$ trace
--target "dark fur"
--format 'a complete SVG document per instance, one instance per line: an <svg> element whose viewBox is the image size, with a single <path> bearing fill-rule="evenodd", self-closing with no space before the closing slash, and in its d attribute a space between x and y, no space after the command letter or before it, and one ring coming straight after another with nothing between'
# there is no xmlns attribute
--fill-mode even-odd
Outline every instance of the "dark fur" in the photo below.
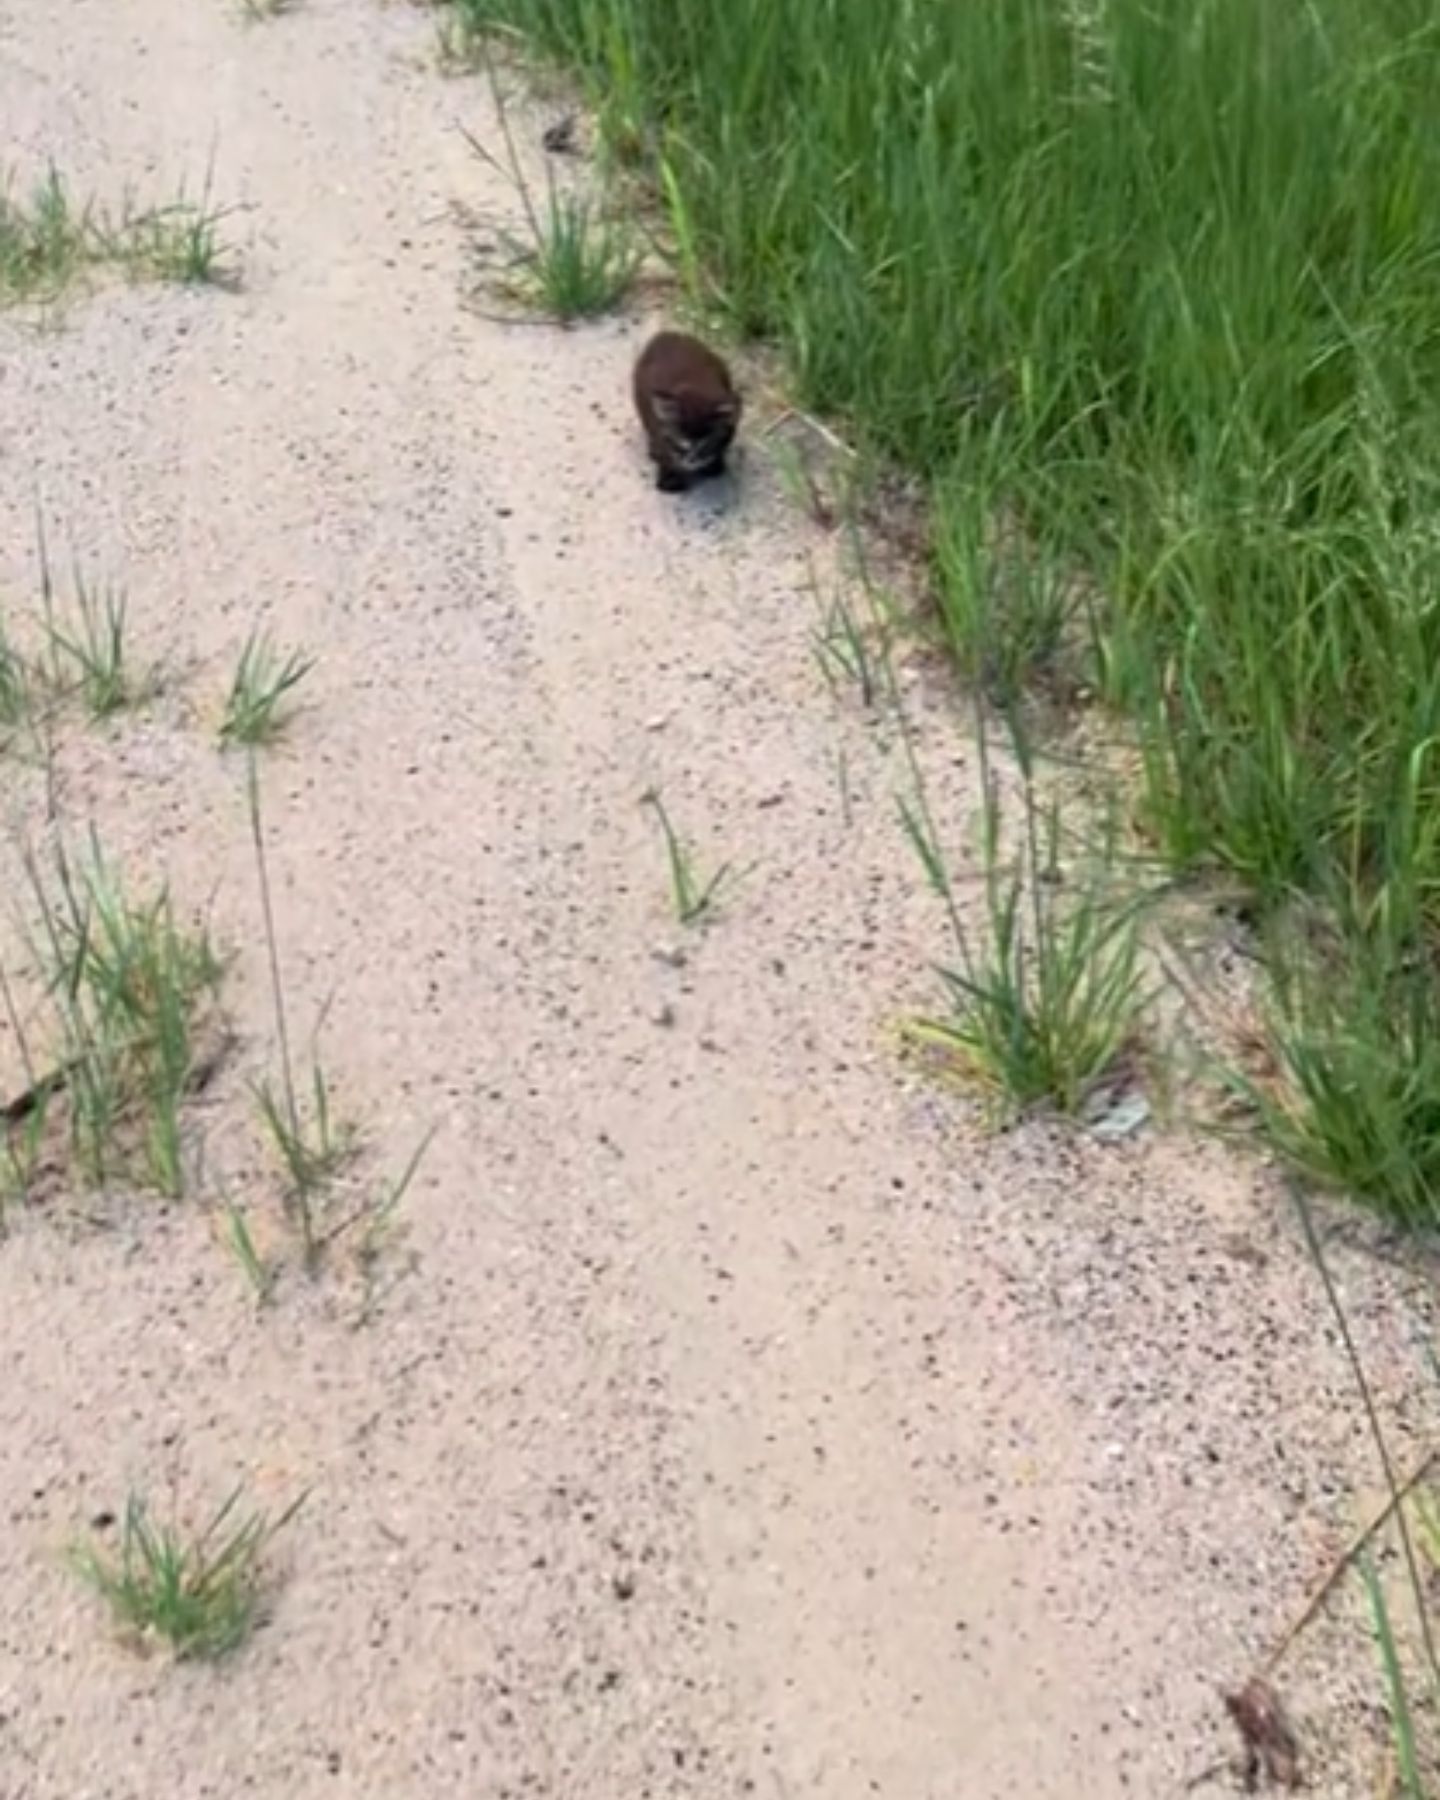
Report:
<svg viewBox="0 0 1440 1800"><path fill-rule="evenodd" d="M742 401L721 358L693 337L667 330L651 339L636 362L633 379L634 399L657 471L656 487L665 492L681 492L699 480L721 475L742 412Z"/></svg>

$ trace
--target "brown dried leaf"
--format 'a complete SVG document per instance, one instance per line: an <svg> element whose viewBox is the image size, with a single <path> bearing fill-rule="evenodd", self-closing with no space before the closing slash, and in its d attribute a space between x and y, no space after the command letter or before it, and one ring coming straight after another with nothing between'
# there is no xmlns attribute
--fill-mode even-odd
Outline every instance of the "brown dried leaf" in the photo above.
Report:
<svg viewBox="0 0 1440 1800"><path fill-rule="evenodd" d="M1295 1791L1301 1786L1299 1746L1280 1699L1271 1685L1260 1677L1252 1677L1238 1692L1225 1695L1225 1703L1240 1732L1245 1754L1243 1775L1247 1792L1255 1792L1263 1782Z"/></svg>

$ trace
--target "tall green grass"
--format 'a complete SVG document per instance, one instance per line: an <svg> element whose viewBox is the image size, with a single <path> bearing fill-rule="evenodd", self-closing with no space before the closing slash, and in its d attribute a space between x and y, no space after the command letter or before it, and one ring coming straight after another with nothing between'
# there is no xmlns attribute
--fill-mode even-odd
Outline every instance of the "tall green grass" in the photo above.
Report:
<svg viewBox="0 0 1440 1800"><path fill-rule="evenodd" d="M1440 141L1440 16L1426 0L1007 0L734 0L703 8L661 0L452 0L470 33L509 29L580 72L615 148L645 157L675 231L681 277L741 335L765 334L784 348L800 402L841 421L859 446L929 478L940 610L962 662L1009 687L1068 648L1083 658L1082 682L1131 719L1141 753L1140 823L1179 868L1223 864L1250 883L1262 909L1303 890L1335 921L1319 977L1399 991L1407 1024L1389 1040L1440 1038L1435 952L1440 893ZM1337 1122L1347 1139L1400 1129L1367 1193L1379 1205L1434 1212L1435 1108L1394 1106L1394 1083L1378 1085L1384 1118ZM1312 1138L1331 1132L1325 1101L1355 1051L1314 1008L1283 1016L1308 1065L1336 1066L1293 1096Z"/></svg>

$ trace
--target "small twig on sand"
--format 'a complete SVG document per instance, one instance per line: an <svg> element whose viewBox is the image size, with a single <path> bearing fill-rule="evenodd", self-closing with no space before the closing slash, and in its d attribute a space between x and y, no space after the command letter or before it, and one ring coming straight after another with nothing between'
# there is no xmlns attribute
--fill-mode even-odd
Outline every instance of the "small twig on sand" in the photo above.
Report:
<svg viewBox="0 0 1440 1800"><path fill-rule="evenodd" d="M1440 1446L1427 1452L1349 1543L1314 1590L1303 1609L1277 1642L1260 1667L1259 1675L1268 1677L1319 1610L1330 1593L1369 1541L1388 1521L1403 1501L1428 1473L1440 1455Z"/></svg>
<svg viewBox="0 0 1440 1800"><path fill-rule="evenodd" d="M1268 1688L1269 1679L1298 1638L1313 1620L1335 1587L1370 1541L1385 1525L1408 1496L1432 1469L1440 1455L1440 1447L1434 1447L1425 1454L1357 1532L1327 1570L1291 1624L1287 1627L1241 1692L1248 1693L1255 1682ZM1192 1791L1215 1779L1232 1765L1227 1757L1207 1766L1186 1783L1187 1791ZM1382 1800L1392 1790L1381 1787Z"/></svg>

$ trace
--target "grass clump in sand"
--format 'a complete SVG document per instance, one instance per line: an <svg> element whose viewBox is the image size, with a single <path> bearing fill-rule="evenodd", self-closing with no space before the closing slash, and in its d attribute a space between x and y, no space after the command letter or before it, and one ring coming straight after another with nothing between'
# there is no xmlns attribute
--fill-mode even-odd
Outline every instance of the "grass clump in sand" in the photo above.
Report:
<svg viewBox="0 0 1440 1800"><path fill-rule="evenodd" d="M994 1096L1005 1118L1043 1106L1076 1117L1101 1081L1114 1076L1136 1046L1145 1001L1134 910L1093 887L1062 904L1028 871L1007 876L995 871L987 881L987 934L961 965L940 971L952 1004L949 1016L925 1020L911 1029L918 1040L944 1052Z"/></svg>
<svg viewBox="0 0 1440 1800"><path fill-rule="evenodd" d="M107 211L92 199L79 200L53 164L27 194L18 194L13 181L0 188L0 304L49 303L89 276L109 268L131 279L197 284L216 283L228 278L220 229L223 216L209 205L208 194L197 203L182 196L166 204L146 208L127 200L117 211Z"/></svg>
<svg viewBox="0 0 1440 1800"><path fill-rule="evenodd" d="M206 1077L220 1048L213 1011L224 966L203 929L181 925L165 888L144 899L133 898L92 839L89 863L79 866L59 847L48 879L32 856L26 858L30 886L39 911L38 953L55 1017L56 1063L32 1082L31 1101L49 1105L61 1087L67 1096L70 1148L83 1174L99 1185L126 1176L174 1197L185 1188L181 1130L182 1103Z"/></svg>
<svg viewBox="0 0 1440 1800"><path fill-rule="evenodd" d="M515 292L521 300L565 323L601 316L618 308L636 276L639 257L626 229L605 217L587 196L562 192L549 180L543 210L529 210L529 241L517 247Z"/></svg>
<svg viewBox="0 0 1440 1800"><path fill-rule="evenodd" d="M266 849L258 768L252 751L248 774L248 809L259 884L280 1066L278 1080L265 1079L256 1084L255 1096L261 1126L276 1155L284 1177L284 1210L299 1238L303 1267L313 1276L330 1250L343 1239L350 1239L363 1291L360 1319L368 1318L378 1297L377 1267L384 1244L396 1234L398 1215L434 1133L426 1132L398 1178L378 1191L343 1180L360 1143L357 1130L335 1116L329 1079L317 1056L312 1054L308 1096L302 1094L293 1058ZM247 1217L232 1205L227 1216L226 1244L261 1302L267 1299L275 1273L258 1252Z"/></svg>
<svg viewBox="0 0 1440 1800"><path fill-rule="evenodd" d="M352 1126L337 1122L332 1112L330 1084L318 1060L312 1060L309 1107L302 1105L292 1053L266 846L258 769L252 752L248 770L248 810L260 895L280 1063L279 1081L262 1080L255 1089L260 1122L278 1155L287 1180L285 1209L299 1227L305 1265L312 1273L318 1265L328 1236L320 1214L334 1181L357 1147L357 1134Z"/></svg>
<svg viewBox="0 0 1440 1800"><path fill-rule="evenodd" d="M14 641L2 617L0 617L0 726L10 731L21 727L29 719L33 703L33 686L26 660Z"/></svg>
<svg viewBox="0 0 1440 1800"><path fill-rule="evenodd" d="M496 157L467 130L464 134L474 153L512 185L519 197L526 227L523 237L504 231L497 233L508 260L495 285L503 297L566 324L612 312L623 302L639 271L641 256L631 227L612 217L591 196L561 188L547 159L544 198L538 202L524 173L507 112L492 69L486 63L505 147L505 161Z"/></svg>
<svg viewBox="0 0 1440 1800"><path fill-rule="evenodd" d="M318 1221L319 1208L335 1180L358 1148L358 1135L354 1125L334 1119L329 1079L318 1060L312 1062L309 1097L302 1102L289 1061L288 1048L282 1052L282 1075L279 1084L266 1080L256 1085L256 1103L262 1127L278 1157L287 1181L286 1198L300 1225L307 1264L315 1264L323 1243Z"/></svg>
<svg viewBox="0 0 1440 1800"><path fill-rule="evenodd" d="M669 877L672 908L677 922L685 926L697 925L714 915L724 886L736 878L732 863L724 863L706 878L697 874L693 853L675 830L658 790L650 789L642 797L642 803L652 809L659 823L664 843Z"/></svg>
<svg viewBox="0 0 1440 1800"><path fill-rule="evenodd" d="M982 719L979 738L985 795L983 822L984 912L978 934L961 915L917 763L911 758L917 799L900 803L902 828L932 888L946 904L956 963L939 971L950 1002L948 1013L912 1023L906 1036L938 1054L991 1095L995 1114L1005 1121L1044 1106L1070 1118L1081 1114L1099 1085L1125 1074L1135 1059L1151 995L1143 978L1139 901L1120 895L1106 872L1111 858L1103 847L1098 868L1078 877L1063 874L1060 810L1040 805L1028 743L1021 732L1013 735L1025 786L1018 849L1007 858Z"/></svg>
<svg viewBox="0 0 1440 1800"><path fill-rule="evenodd" d="M135 670L130 657L127 595L114 586L96 587L76 566L68 618L57 611L55 582L42 546L42 589L43 629L49 654L41 672L51 696L62 699L77 695L92 721L101 722L152 697L159 683L156 670Z"/></svg>
<svg viewBox="0 0 1440 1800"><path fill-rule="evenodd" d="M16 635L0 617L0 731L45 725L68 706L76 705L97 725L153 698L161 686L161 672L157 666L137 666L133 656L127 595L121 587L92 581L76 559L68 593L62 597L42 527L38 534L39 616L31 631Z"/></svg>
<svg viewBox="0 0 1440 1800"><path fill-rule="evenodd" d="M1283 985L1265 1023L1266 1073L1235 1078L1235 1084L1263 1124L1266 1135L1292 1169L1316 1185L1357 1195L1403 1225L1432 1230L1440 1210L1440 999L1431 971L1407 965L1387 950L1332 943L1314 952L1276 951L1275 964Z"/></svg>
<svg viewBox="0 0 1440 1800"><path fill-rule="evenodd" d="M821 607L821 622L812 634L812 646L817 664L828 686L837 695L847 688L855 692L862 707L868 711L874 706L881 689L880 661L886 651L883 637L875 646L844 592L840 590L827 602L817 598Z"/></svg>
<svg viewBox="0 0 1440 1800"><path fill-rule="evenodd" d="M295 715L293 692L314 666L314 659L296 651L282 652L267 633L253 632L244 645L231 682L219 730L221 745L253 747L272 743L282 735Z"/></svg>
<svg viewBox="0 0 1440 1800"><path fill-rule="evenodd" d="M239 1510L243 1490L237 1488L198 1532L188 1532L176 1523L155 1523L145 1500L133 1495L126 1504L118 1547L113 1551L92 1540L71 1552L74 1572L104 1600L121 1635L143 1649L160 1644L178 1659L216 1659L238 1648L257 1623L264 1596L262 1556L273 1539L294 1517L306 1498L302 1495L273 1520L262 1514Z"/></svg>

